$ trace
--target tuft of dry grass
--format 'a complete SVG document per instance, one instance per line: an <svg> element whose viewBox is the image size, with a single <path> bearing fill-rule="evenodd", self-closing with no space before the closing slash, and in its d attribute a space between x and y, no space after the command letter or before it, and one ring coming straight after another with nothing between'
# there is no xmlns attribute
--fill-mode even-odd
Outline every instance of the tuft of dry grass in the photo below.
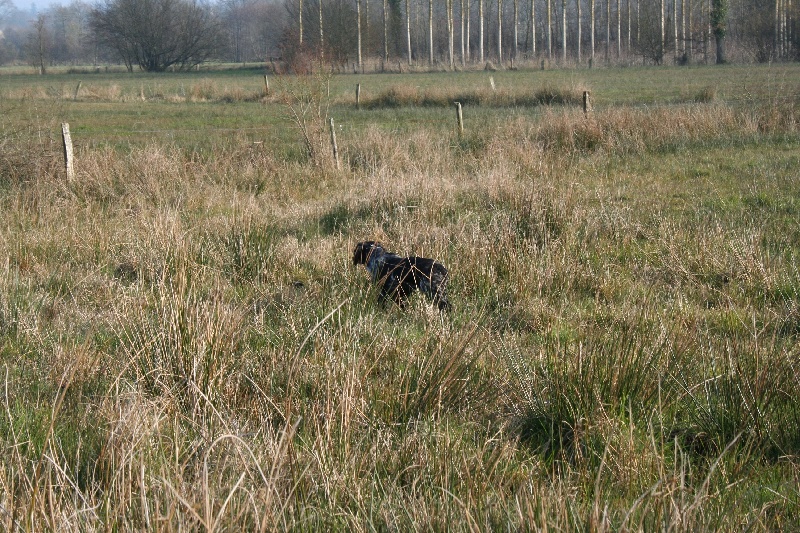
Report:
<svg viewBox="0 0 800 533"><path fill-rule="evenodd" d="M547 105L579 105L582 100L582 91L575 89L563 89L548 85L529 93L506 89L497 90L493 87L476 88L470 91L454 91L453 89L432 87L423 88L406 85L394 85L374 97L365 99L363 105L366 109L393 108L409 106L420 107L450 107L455 101L467 106L500 107L531 107Z"/></svg>

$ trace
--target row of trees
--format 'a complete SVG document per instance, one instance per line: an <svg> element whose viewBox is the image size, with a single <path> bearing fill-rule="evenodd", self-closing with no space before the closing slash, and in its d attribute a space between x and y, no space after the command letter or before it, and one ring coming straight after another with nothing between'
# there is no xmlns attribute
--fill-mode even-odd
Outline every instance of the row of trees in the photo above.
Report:
<svg viewBox="0 0 800 533"><path fill-rule="evenodd" d="M490 60L503 62L535 57L556 61L583 64L598 58L606 62L639 58L656 63L702 61L726 62L726 42L731 44L737 59L761 61L797 58L798 40L795 28L799 7L790 0L370 0L295 0L288 5L296 43L328 55L330 61L351 61L362 67L365 57L398 58L409 64L443 62L451 67Z"/></svg>
<svg viewBox="0 0 800 533"><path fill-rule="evenodd" d="M39 13L22 13L14 9L9 0L0 0L0 63L25 60L44 71L52 63L122 62L131 70L161 71L167 69L187 69L211 59L241 63L263 61L279 56L297 69L311 60L363 69L367 60L396 61L412 64L442 63L452 68L474 62L498 61L503 62L534 58L569 63L632 61L637 58L655 63L705 61L725 62L729 49L737 60L797 59L800 41L795 29L799 5L791 0L284 0L284 5L272 0L222 0L209 4L191 0L109 0L93 6L78 1Z"/></svg>

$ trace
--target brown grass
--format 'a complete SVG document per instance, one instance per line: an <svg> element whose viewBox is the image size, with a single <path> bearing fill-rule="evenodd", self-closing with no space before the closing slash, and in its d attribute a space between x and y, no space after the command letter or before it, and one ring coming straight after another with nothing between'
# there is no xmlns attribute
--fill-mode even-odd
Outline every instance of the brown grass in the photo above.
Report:
<svg viewBox="0 0 800 533"><path fill-rule="evenodd" d="M797 350L798 320L796 127L792 119L775 120L767 107L740 112L716 100L712 104L598 110L587 117L577 110L557 108L460 136L422 127L402 137L377 125L343 140L343 170L301 159L288 161L266 147L234 142L203 158L177 145L155 144L126 151L84 148L77 153L77 180L68 184L47 150L1 184L0 368L3 372L0 520L5 528L98 530L115 523L122 530L431 529L792 529L797 523ZM443 315L416 297L407 311L377 306L375 285L349 263L352 246L365 238L381 238L392 250L438 257L450 267L453 314ZM186 98L209 98L201 84Z"/></svg>

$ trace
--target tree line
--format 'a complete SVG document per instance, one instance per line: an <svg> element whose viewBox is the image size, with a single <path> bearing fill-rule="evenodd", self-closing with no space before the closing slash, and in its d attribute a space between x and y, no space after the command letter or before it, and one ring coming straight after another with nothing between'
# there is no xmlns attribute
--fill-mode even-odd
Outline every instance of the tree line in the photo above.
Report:
<svg viewBox="0 0 800 533"><path fill-rule="evenodd" d="M656 64L705 62L797 60L800 42L796 29L799 2L788 0L283 0L221 0L209 4L194 0L108 0L92 5L79 1L41 11L20 12L9 0L0 0L0 64L28 62L44 73L50 65L123 64L130 70L156 71L189 69L209 61L237 63L278 62L286 68L298 70L321 64L343 69L364 70L368 64L378 68L431 65L452 69L474 64L544 61L568 65L645 62Z"/></svg>

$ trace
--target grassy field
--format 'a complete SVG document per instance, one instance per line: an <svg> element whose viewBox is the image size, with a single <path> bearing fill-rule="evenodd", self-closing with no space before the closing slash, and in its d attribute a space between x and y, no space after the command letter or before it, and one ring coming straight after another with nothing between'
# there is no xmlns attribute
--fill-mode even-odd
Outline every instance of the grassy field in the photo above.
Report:
<svg viewBox="0 0 800 533"><path fill-rule="evenodd" d="M351 530L791 530L800 528L800 129L800 65L362 75L271 79L268 95L258 69L153 76L111 73L35 76L0 74L0 520L4 531ZM440 313L418 295L405 310L381 306L363 268L351 265L352 246L364 239L382 240L390 250L436 257L450 268L451 313ZM70 122L76 149L75 180L66 182L60 147L61 122ZM341 166L336 169L329 148L328 117L335 119ZM464 102L465 132L457 133L452 101ZM589 90L595 108L585 116L579 102ZM362 84L362 106L355 108L355 84Z"/></svg>

